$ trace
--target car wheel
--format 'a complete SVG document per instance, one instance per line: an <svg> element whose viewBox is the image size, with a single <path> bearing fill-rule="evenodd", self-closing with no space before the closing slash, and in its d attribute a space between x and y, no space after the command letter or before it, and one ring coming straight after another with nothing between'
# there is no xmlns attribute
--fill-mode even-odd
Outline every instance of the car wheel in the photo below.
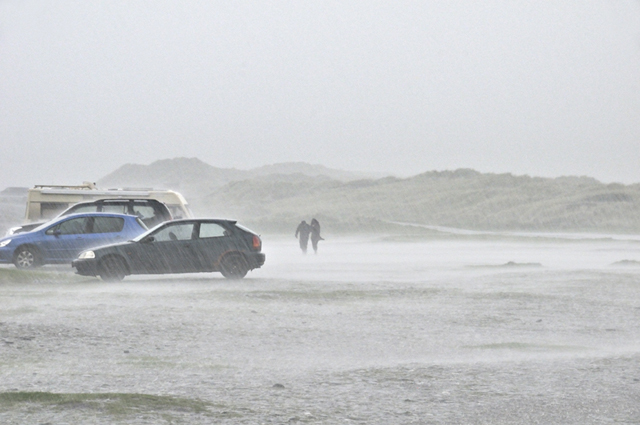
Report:
<svg viewBox="0 0 640 425"><path fill-rule="evenodd" d="M114 257L108 257L100 263L99 270L99 275L103 281L112 282L118 282L123 280L126 275L126 266L122 260L118 258Z"/></svg>
<svg viewBox="0 0 640 425"><path fill-rule="evenodd" d="M249 269L247 262L243 256L239 254L232 254L224 257L221 263L221 272L224 277L230 279L242 279L247 273Z"/></svg>
<svg viewBox="0 0 640 425"><path fill-rule="evenodd" d="M28 246L24 247L21 246L17 248L15 252L13 261L15 266L19 269L32 269L40 265L40 260L38 252L33 248Z"/></svg>

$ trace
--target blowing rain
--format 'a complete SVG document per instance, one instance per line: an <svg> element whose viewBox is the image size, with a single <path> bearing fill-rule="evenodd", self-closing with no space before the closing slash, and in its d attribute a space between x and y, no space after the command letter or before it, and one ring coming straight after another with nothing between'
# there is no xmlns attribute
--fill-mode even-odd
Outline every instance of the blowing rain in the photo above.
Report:
<svg viewBox="0 0 640 425"><path fill-rule="evenodd" d="M240 2L136 2L32 4L12 0L0 2L0 93L0 341L0 424L90 423L95 424L589 424L640 422L640 213L639 135L640 3L594 1L587 4L515 4L508 2L354 2L344 5L313 1L297 4Z"/></svg>

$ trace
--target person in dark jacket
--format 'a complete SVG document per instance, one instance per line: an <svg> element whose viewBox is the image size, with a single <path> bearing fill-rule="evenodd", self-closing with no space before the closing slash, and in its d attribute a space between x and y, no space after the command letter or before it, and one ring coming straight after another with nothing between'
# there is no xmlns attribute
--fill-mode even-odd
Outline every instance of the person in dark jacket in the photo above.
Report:
<svg viewBox="0 0 640 425"><path fill-rule="evenodd" d="M320 225L318 221L314 218L313 218L310 225L311 231L311 238L312 246L315 254L316 253L317 255L318 243L320 240L324 240L320 235Z"/></svg>
<svg viewBox="0 0 640 425"><path fill-rule="evenodd" d="M295 233L295 237L298 238L299 236L299 241L300 247L303 253L306 254L308 245L309 235L311 232L311 227L304 219L298 226Z"/></svg>

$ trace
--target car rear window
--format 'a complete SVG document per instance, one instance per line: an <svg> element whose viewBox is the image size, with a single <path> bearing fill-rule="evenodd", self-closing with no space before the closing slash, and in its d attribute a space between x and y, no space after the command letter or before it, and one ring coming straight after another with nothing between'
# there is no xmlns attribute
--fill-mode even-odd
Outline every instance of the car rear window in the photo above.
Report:
<svg viewBox="0 0 640 425"><path fill-rule="evenodd" d="M226 236L229 232L225 228L220 225L216 223L208 223L204 222L206 223L201 223L200 228L199 238L206 238L219 237Z"/></svg>
<svg viewBox="0 0 640 425"><path fill-rule="evenodd" d="M114 233L121 232L124 226L124 219L120 217L95 217L94 220L92 233Z"/></svg>

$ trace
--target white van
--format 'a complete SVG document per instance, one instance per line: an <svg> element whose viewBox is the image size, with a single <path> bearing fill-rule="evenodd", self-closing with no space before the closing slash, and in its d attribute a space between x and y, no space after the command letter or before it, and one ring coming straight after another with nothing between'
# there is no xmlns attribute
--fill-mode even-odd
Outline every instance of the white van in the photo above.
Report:
<svg viewBox="0 0 640 425"><path fill-rule="evenodd" d="M40 222L52 219L72 205L80 202L104 199L132 198L141 199L154 199L164 203L169 209L174 219L185 218L192 218L193 216L184 197L180 193L170 190L159 190L147 188L138 188L98 189L94 183L85 182L81 185L75 186L43 185L37 185L28 190L25 217L25 223Z"/></svg>

